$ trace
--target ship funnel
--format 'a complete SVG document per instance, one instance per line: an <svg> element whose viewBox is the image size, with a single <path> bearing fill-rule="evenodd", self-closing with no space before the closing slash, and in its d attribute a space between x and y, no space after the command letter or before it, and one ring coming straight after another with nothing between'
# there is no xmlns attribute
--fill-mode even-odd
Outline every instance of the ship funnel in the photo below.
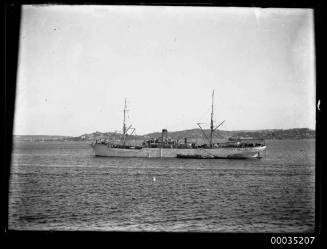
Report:
<svg viewBox="0 0 327 249"><path fill-rule="evenodd" d="M167 129L162 129L162 141L163 141L167 140L168 136L168 133Z"/></svg>

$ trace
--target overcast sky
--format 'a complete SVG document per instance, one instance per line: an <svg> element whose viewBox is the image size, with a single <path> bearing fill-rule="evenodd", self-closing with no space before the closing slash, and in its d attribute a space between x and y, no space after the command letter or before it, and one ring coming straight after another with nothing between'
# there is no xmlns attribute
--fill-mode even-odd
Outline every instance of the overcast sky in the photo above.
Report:
<svg viewBox="0 0 327 249"><path fill-rule="evenodd" d="M122 129L124 97L127 99L130 121L136 129L136 134L145 134L166 128L170 131L196 128L196 122L210 122L211 91L215 89L215 122L226 121L220 129L227 130L315 128L315 81L313 11L309 9L276 9L244 8L120 6L34 6L23 6L21 29L14 134L70 135L75 136L96 131L114 131Z"/></svg>

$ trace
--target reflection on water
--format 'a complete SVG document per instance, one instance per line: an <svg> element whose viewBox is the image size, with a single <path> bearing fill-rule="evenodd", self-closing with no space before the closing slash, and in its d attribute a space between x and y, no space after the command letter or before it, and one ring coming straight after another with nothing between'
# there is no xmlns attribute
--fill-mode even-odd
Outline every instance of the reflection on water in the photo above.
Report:
<svg viewBox="0 0 327 249"><path fill-rule="evenodd" d="M70 142L20 142L15 144L11 174L9 206L9 229L48 230L113 230L136 231L191 231L236 232L311 232L314 228L314 214L315 154L314 139L306 140L278 140L266 141L268 149L264 158L257 160L231 160L215 159L207 160L189 159L109 158L93 157L91 148L86 143Z"/></svg>

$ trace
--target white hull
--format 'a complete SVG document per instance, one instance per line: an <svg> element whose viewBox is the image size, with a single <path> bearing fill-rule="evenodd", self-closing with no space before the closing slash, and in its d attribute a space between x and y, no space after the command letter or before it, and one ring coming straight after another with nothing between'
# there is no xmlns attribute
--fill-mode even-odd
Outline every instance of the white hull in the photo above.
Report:
<svg viewBox="0 0 327 249"><path fill-rule="evenodd" d="M260 157L260 152L263 152L266 148L266 146L255 147L245 148L213 148L209 149L199 148L180 149L174 148L147 148L135 149L113 148L108 146L104 144L91 144L92 147L96 156L113 157L129 157L152 158L175 158L179 155L184 156L194 156L206 158L256 158Z"/></svg>

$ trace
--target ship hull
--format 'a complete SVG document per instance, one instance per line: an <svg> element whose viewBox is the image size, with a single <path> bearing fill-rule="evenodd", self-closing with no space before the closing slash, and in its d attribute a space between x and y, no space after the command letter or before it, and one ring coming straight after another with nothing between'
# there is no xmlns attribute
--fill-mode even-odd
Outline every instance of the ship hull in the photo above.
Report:
<svg viewBox="0 0 327 249"><path fill-rule="evenodd" d="M261 157L260 153L266 149L266 146L262 146L246 148L189 148L185 149L181 148L138 148L140 149L132 148L113 148L105 144L92 144L95 156L112 157L127 157L150 158L205 158L231 158L236 159L257 158Z"/></svg>

